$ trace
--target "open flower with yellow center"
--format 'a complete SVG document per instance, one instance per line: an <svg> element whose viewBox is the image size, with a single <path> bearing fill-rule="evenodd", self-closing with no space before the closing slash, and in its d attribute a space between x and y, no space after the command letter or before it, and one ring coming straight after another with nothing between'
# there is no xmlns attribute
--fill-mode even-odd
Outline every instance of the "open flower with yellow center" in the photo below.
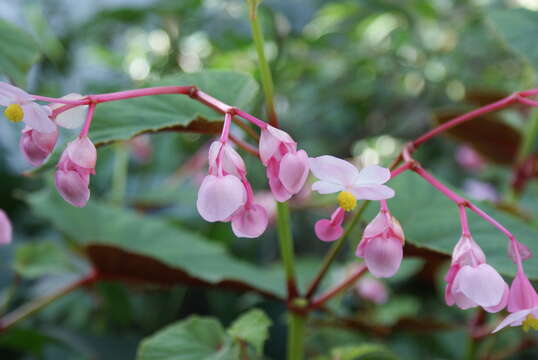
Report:
<svg viewBox="0 0 538 360"><path fill-rule="evenodd" d="M22 90L5 82L0 82L0 106L6 107L4 114L7 119L13 122L17 122L24 121L26 125L35 130L42 133L51 133L56 130L56 126L53 121L48 117L51 115L51 109L47 106L40 105L34 102L34 98L29 94Z"/></svg>

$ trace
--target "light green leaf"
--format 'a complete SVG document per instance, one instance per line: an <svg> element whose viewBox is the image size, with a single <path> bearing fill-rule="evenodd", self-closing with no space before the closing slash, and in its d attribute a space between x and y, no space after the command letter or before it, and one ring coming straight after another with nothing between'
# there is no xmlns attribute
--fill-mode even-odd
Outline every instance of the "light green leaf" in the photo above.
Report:
<svg viewBox="0 0 538 360"><path fill-rule="evenodd" d="M492 25L507 47L529 62L530 65L534 67L535 71L538 71L538 48L536 45L536 35L538 32L538 12L520 8L516 9L507 9L495 10L490 13L488 17Z"/></svg>
<svg viewBox="0 0 538 360"><path fill-rule="evenodd" d="M15 271L20 275L27 278L36 278L44 275L53 274L59 274L73 271L74 267L70 260L69 255L58 245L50 241L43 240L19 246L16 251L14 266Z"/></svg>
<svg viewBox="0 0 538 360"><path fill-rule="evenodd" d="M365 359L374 360L395 360L398 358L393 354L385 347L379 344L360 344L362 345L347 346L336 348L331 351L331 360L360 360L358 359L367 360Z"/></svg>
<svg viewBox="0 0 538 360"><path fill-rule="evenodd" d="M392 213L400 222L403 228L407 241L419 247L450 255L461 234L458 209L456 205L414 173L406 173L390 181L389 185L395 189L397 195L387 203ZM515 274L516 267L507 255L507 238L487 222L473 213L469 213L469 222L472 235L482 248L487 256L487 262L496 268L502 274L511 276ZM487 203L475 203L507 228L522 242L527 245L534 254L538 254L538 231L520 219L497 209ZM525 268L529 276L538 280L538 259L534 257L525 262ZM373 218L379 209L375 203L368 207L366 219Z"/></svg>
<svg viewBox="0 0 538 360"><path fill-rule="evenodd" d="M216 319L193 316L187 319L171 325L159 331L142 342L138 350L137 356L137 360L234 360L238 359L238 347L232 345L230 340L219 322Z"/></svg>
<svg viewBox="0 0 538 360"><path fill-rule="evenodd" d="M32 65L37 62L40 56L37 45L31 36L17 27L5 21L0 19L0 75L4 75L12 79L18 86L24 86L27 73Z"/></svg>
<svg viewBox="0 0 538 360"><path fill-rule="evenodd" d="M254 309L244 314L233 323L228 330L228 333L233 337L238 338L252 345L260 355L262 352L264 343L267 339L269 335L268 330L272 323L271 321L264 312L258 309Z"/></svg>

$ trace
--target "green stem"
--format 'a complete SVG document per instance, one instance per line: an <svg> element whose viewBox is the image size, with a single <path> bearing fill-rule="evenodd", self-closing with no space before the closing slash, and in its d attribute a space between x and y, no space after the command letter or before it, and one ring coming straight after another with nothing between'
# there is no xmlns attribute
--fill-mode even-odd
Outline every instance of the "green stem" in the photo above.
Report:
<svg viewBox="0 0 538 360"><path fill-rule="evenodd" d="M364 201L360 207L357 211L353 216L351 220L347 222L344 233L331 248L325 257L321 267L318 273L310 285L306 295L308 299L312 298L332 263L341 249L347 238L360 219L362 215L366 209L370 201Z"/></svg>
<svg viewBox="0 0 538 360"><path fill-rule="evenodd" d="M124 201L125 196L129 161L129 153L127 143L120 142L115 145L115 158L112 182L110 198L112 203L117 206L122 206Z"/></svg>
<svg viewBox="0 0 538 360"><path fill-rule="evenodd" d="M297 313L291 312L289 314L288 343L288 360L304 360L304 344L305 332L306 316Z"/></svg>
<svg viewBox="0 0 538 360"><path fill-rule="evenodd" d="M538 135L538 109L533 109L531 113L529 121L526 126L523 132L523 138L518 153L517 159L517 163L521 163L531 153L535 140Z"/></svg>
<svg viewBox="0 0 538 360"><path fill-rule="evenodd" d="M289 208L287 203L277 202L277 223L281 256L284 266L288 290L288 299L291 300L298 294L295 278L294 256L292 235L290 221Z"/></svg>
<svg viewBox="0 0 538 360"><path fill-rule="evenodd" d="M257 54L258 59L262 85L265 97L267 116L271 125L278 127L278 119L276 113L274 102L274 87L270 68L265 56L263 32L257 14L257 9L259 0L247 0L249 4L249 12L252 34Z"/></svg>

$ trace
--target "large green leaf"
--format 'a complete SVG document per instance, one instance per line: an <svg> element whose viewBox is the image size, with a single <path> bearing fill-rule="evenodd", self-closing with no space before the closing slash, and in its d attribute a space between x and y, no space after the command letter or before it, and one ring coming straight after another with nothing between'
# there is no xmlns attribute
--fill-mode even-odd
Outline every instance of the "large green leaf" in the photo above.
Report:
<svg viewBox="0 0 538 360"><path fill-rule="evenodd" d="M171 325L159 331L155 334L142 342L138 350L137 360L233 360L238 359L239 354L237 346L233 346L231 340L226 334L222 326L217 320L210 318L203 318L196 316L192 316L185 320Z"/></svg>
<svg viewBox="0 0 538 360"><path fill-rule="evenodd" d="M196 120L210 122L222 120L222 116L215 111L184 95L155 95L141 98L137 98L102 104L97 107L90 134L93 141L98 144L119 140L127 140L138 134L145 132L153 132L168 129L175 129L180 130ZM164 78L159 81L147 84L147 86L186 85L195 85L203 91L227 104L248 110L259 89L254 79L247 74L229 71L205 71L198 73L177 75Z"/></svg>
<svg viewBox="0 0 538 360"><path fill-rule="evenodd" d="M497 32L505 42L506 46L525 59L533 66L535 70L538 70L538 50L535 39L538 32L538 12L520 8L516 9L509 9L495 10L490 13L488 17L491 23Z"/></svg>
<svg viewBox="0 0 538 360"><path fill-rule="evenodd" d="M268 330L271 325L271 321L264 312L258 309L254 309L244 314L233 323L228 330L228 332L232 337L240 339L248 343L254 347L259 354L262 354L263 345L269 335Z"/></svg>
<svg viewBox="0 0 538 360"><path fill-rule="evenodd" d="M0 74L9 77L17 84L21 86L25 84L27 72L34 63L38 60L40 56L37 45L31 36L17 27L5 21L0 19Z"/></svg>
<svg viewBox="0 0 538 360"><path fill-rule="evenodd" d="M282 297L285 293L285 282L283 272L252 265L232 257L218 244L210 242L201 235L170 224L158 218L139 215L132 211L101 204L92 200L83 208L76 208L64 202L55 190L44 190L27 197L35 213L53 222L54 226L82 245L93 264L103 278L122 279L162 284L183 283L199 285L212 285L239 290L253 290L270 297Z"/></svg>
<svg viewBox="0 0 538 360"><path fill-rule="evenodd" d="M439 192L414 173L405 173L392 180L389 185L396 190L396 197L388 202L389 207L394 216L400 221L406 236L406 241L419 247L450 255L455 244L459 239L461 231L458 210L456 206ZM515 273L515 266L507 255L507 238L488 223L474 214L469 213L469 222L472 235L486 253L487 261L501 273L511 276ZM476 202L480 207L511 231L517 239L529 246L533 254L538 254L538 231L520 219L497 209L488 204ZM525 263L528 276L538 280L538 259L532 258ZM370 206L366 216L373 217L378 210L378 206Z"/></svg>

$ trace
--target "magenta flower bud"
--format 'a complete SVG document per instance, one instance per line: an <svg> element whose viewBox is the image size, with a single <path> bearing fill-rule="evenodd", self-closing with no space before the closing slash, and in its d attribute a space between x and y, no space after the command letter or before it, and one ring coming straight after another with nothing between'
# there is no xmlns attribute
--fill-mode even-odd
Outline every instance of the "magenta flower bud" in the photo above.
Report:
<svg viewBox="0 0 538 360"><path fill-rule="evenodd" d="M383 304L387 302L388 298L388 293L387 289L384 284L380 281L374 278L368 277L364 277L359 280L355 286L358 295L362 298L377 304Z"/></svg>
<svg viewBox="0 0 538 360"><path fill-rule="evenodd" d="M473 307L480 306L489 312L497 312L503 309L506 305L508 301L509 290L507 284L494 268L486 263L486 258L482 250L470 235L463 235L455 246L452 257L452 263L445 279L447 283L445 291L445 301L449 306L455 304L462 309L468 309Z"/></svg>
<svg viewBox="0 0 538 360"><path fill-rule="evenodd" d="M81 137L69 143L63 153L58 164L55 178L56 182L56 186L60 194L66 201L75 206L80 207L84 207L89 199L90 194L89 185L89 175L95 173L95 167L97 154L95 146L88 137Z"/></svg>
<svg viewBox="0 0 538 360"><path fill-rule="evenodd" d="M518 271L511 285L508 299L508 303L507 308L509 312L515 312L523 310L532 308L538 305L538 296L526 275L522 271Z"/></svg>
<svg viewBox="0 0 538 360"><path fill-rule="evenodd" d="M356 250L356 256L364 258L369 271L376 277L391 277L396 273L400 266L403 256L403 247L405 239L403 231L398 221L387 211L380 211L376 217L367 225L362 238Z"/></svg>
<svg viewBox="0 0 538 360"><path fill-rule="evenodd" d="M331 219L321 219L316 222L315 227L315 232L317 237L321 240L327 242L331 242L336 240L342 236L344 231L342 225L343 219L344 221L345 210L339 207L331 214Z"/></svg>
<svg viewBox="0 0 538 360"><path fill-rule="evenodd" d="M266 209L262 206L258 204L249 204L240 208L233 216L231 220L232 225L232 229L235 235L239 237L250 238L256 238L263 234L267 227L269 218Z"/></svg>
<svg viewBox="0 0 538 360"><path fill-rule="evenodd" d="M58 138L58 130L48 133L42 133L27 126L22 131L19 145L21 151L29 163L35 166L41 165L53 150Z"/></svg>
<svg viewBox="0 0 538 360"><path fill-rule="evenodd" d="M4 245L10 243L12 239L12 227L11 223L9 219L3 210L0 209L0 245Z"/></svg>

